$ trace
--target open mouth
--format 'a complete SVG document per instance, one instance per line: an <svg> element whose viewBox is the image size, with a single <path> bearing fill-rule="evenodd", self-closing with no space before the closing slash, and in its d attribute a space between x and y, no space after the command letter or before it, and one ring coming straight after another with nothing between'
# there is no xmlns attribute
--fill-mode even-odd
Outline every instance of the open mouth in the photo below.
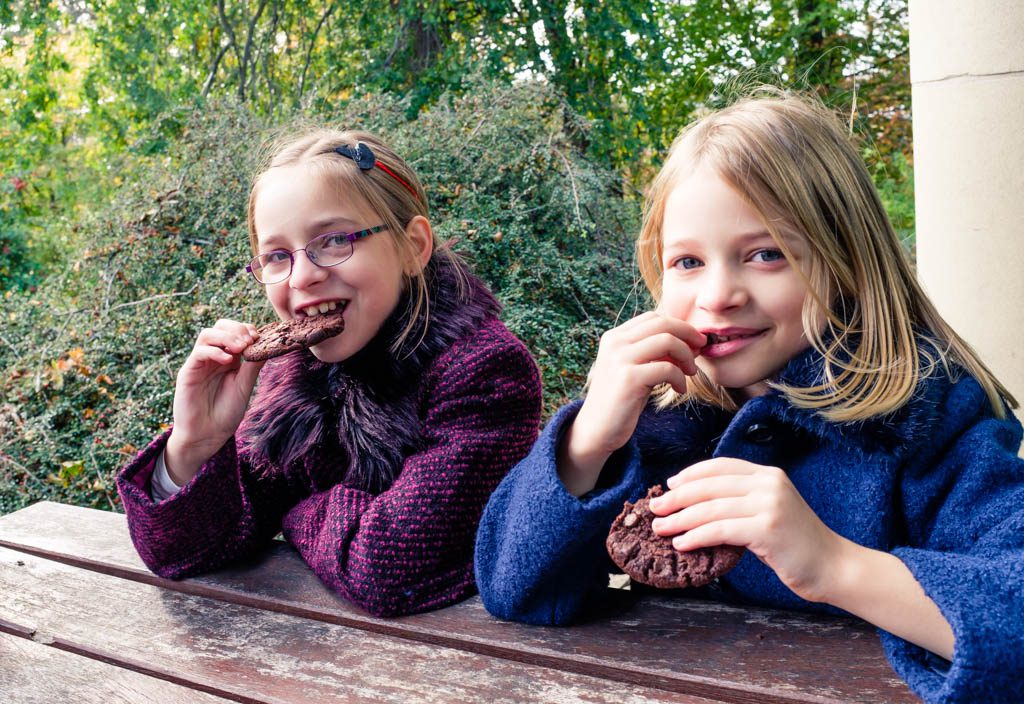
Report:
<svg viewBox="0 0 1024 704"><path fill-rule="evenodd" d="M339 300L337 301L326 301L315 305L302 308L297 311L298 316L308 318L335 313L342 313L348 304L349 300Z"/></svg>

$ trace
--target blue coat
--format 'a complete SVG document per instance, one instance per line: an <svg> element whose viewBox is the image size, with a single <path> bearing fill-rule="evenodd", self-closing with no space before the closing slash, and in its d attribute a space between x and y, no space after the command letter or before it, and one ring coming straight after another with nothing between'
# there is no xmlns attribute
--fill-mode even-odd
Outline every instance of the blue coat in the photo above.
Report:
<svg viewBox="0 0 1024 704"><path fill-rule="evenodd" d="M747 401L735 414L695 403L663 411L645 410L632 439L609 460L594 491L578 499L567 492L555 473L556 449L562 433L578 411L580 400L562 409L550 422L528 456L506 477L487 504L478 535L475 558L477 581L484 604L496 617L536 624L567 624L599 604L610 572L617 571L603 547L608 528L627 500L632 502L685 466L710 457L726 456L783 468L806 502L831 529L860 545L892 553L903 561L952 626L956 641L952 664L884 631L880 631L886 654L897 673L926 701L963 702L1015 701L1024 687L1024 461L1017 456L1023 431L1017 418L997 419L980 385L968 375L953 383L941 370L923 381L913 399L893 415L855 423L833 424L773 393ZM790 591L767 566L748 553L716 586L717 597L778 608L839 613L829 606L807 602ZM811 350L794 359L780 376L782 381L803 386L820 378L821 357Z"/></svg>

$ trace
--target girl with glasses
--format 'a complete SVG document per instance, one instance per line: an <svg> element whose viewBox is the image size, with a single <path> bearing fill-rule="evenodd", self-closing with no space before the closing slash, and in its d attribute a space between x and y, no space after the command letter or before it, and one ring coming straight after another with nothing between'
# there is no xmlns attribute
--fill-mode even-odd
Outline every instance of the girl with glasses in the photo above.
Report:
<svg viewBox="0 0 1024 704"><path fill-rule="evenodd" d="M584 397L554 416L532 451L499 486L482 517L475 562L483 604L498 617L542 624L565 624L600 609L613 566L605 546L610 526L627 501L637 501L654 485L668 485L664 495L651 501L651 529L681 552L722 545L747 548L735 568L692 595L781 608L852 614L876 625L894 669L927 701L988 702L1017 700L1024 681L1024 462L1017 455L1023 433L1013 397L938 313L919 284L883 209L868 172L838 119L815 101L774 93L741 101L690 125L677 139L651 189L637 248L638 265L657 307L604 334Z"/></svg>
<svg viewBox="0 0 1024 704"><path fill-rule="evenodd" d="M422 185L406 163L377 138L369 134L323 130L284 143L255 179L248 203L248 226L253 258L246 267L281 320L343 315L343 333L266 362L243 362L242 352L257 336L251 323L224 319L200 333L176 380L173 426L119 473L118 482L133 541L147 566L161 576L180 578L211 570L260 550L280 531L330 589L376 615L398 615L446 606L473 593L472 542L483 504L506 471L527 453L539 426L541 399L539 374L528 351L498 320L500 305L482 282L433 233Z"/></svg>

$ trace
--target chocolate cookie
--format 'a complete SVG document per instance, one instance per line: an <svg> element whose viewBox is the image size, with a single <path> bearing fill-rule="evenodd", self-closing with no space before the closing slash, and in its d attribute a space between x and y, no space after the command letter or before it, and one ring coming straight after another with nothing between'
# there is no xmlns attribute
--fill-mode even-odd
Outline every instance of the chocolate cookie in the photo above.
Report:
<svg viewBox="0 0 1024 704"><path fill-rule="evenodd" d="M613 561L635 581L659 588L677 588L698 587L708 583L732 569L745 551L743 547L724 545L679 553L672 545L671 538L657 535L652 530L651 523L655 516L649 509L650 499L663 494L662 486L653 486L645 497L634 503L626 502L623 510L614 521L606 541L606 547Z"/></svg>
<svg viewBox="0 0 1024 704"><path fill-rule="evenodd" d="M340 334L345 328L344 317L339 313L273 322L258 329L258 339L242 352L243 359L253 362L266 360L296 350L312 346L330 337Z"/></svg>

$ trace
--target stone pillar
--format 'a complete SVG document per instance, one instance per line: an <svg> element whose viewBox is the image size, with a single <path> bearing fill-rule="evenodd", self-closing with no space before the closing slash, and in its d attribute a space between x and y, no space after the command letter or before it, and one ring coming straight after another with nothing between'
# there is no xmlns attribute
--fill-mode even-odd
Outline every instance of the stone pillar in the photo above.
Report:
<svg viewBox="0 0 1024 704"><path fill-rule="evenodd" d="M1015 0L909 0L918 276L943 316L970 344L1017 399L1024 405L1024 38L1024 2Z"/></svg>

